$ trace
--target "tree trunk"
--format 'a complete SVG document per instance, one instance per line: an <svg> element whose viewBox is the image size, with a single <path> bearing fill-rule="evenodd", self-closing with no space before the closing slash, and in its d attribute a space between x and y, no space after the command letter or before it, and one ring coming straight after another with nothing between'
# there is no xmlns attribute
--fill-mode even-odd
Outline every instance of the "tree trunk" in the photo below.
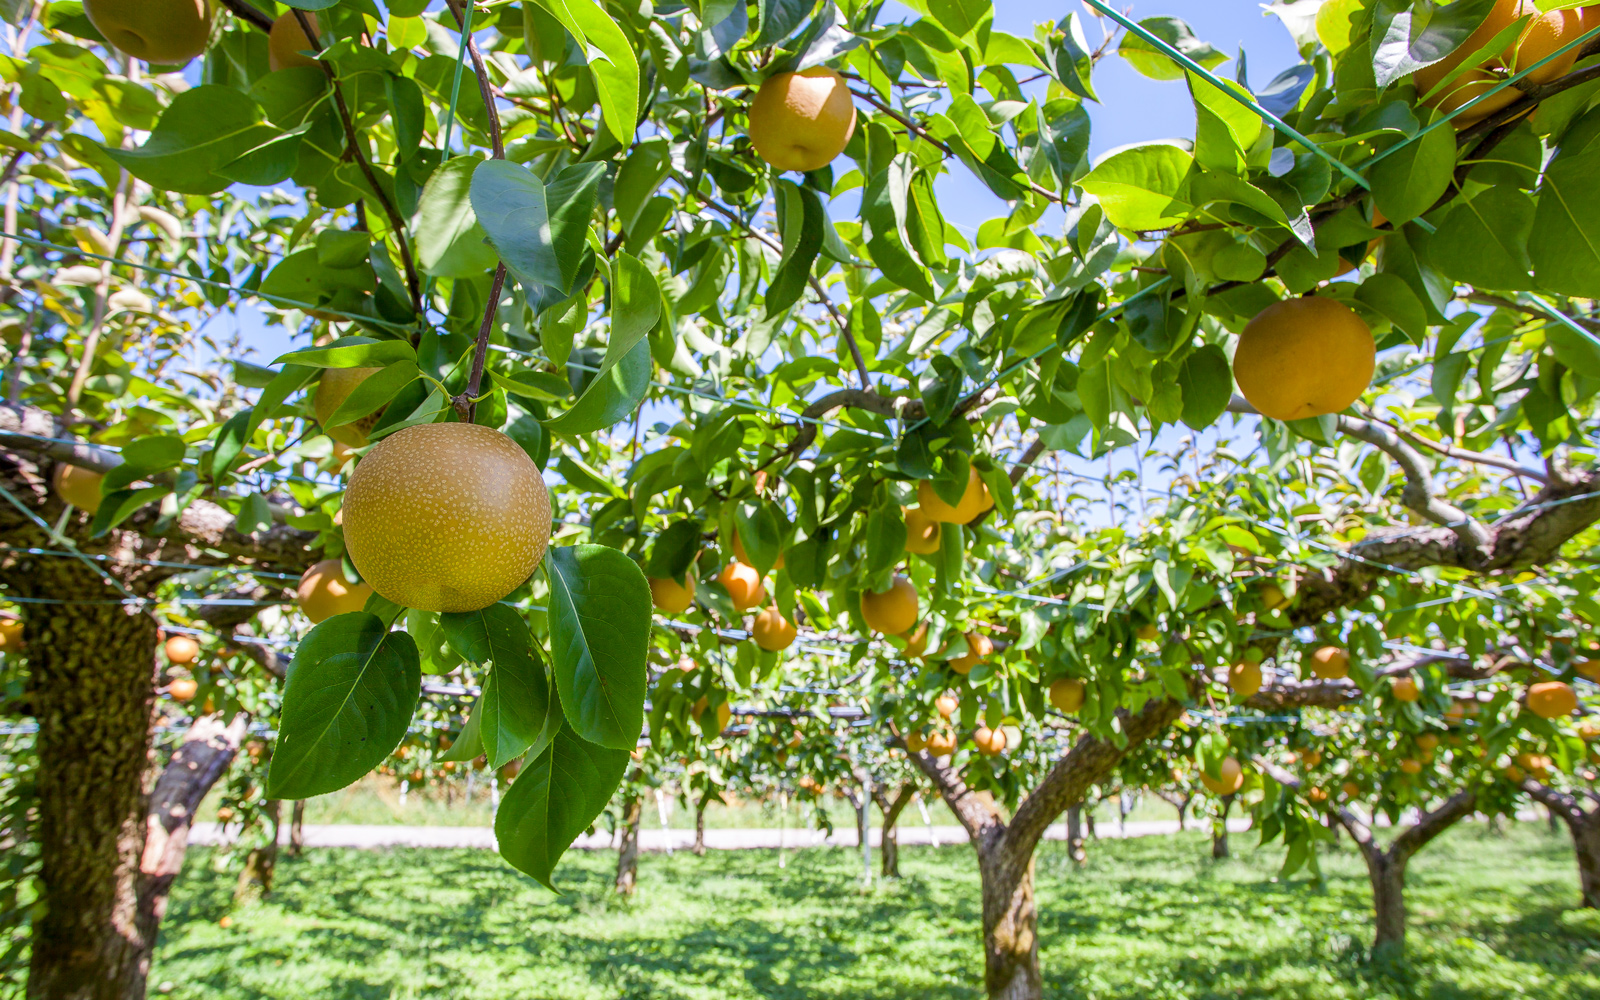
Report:
<svg viewBox="0 0 1600 1000"><path fill-rule="evenodd" d="M28 694L39 723L37 780L42 911L34 921L27 997L42 1000L116 1000L144 995L154 927L138 918L137 880L144 843L145 797L143 781L149 762L157 629L153 618L118 604L50 604L29 606L25 637L29 666ZM73 558L38 563L38 579L24 590L56 598L104 601L118 596L93 570Z"/></svg>
<svg viewBox="0 0 1600 1000"><path fill-rule="evenodd" d="M303 853L304 846L303 825L305 806L305 800L296 800L292 806L289 845L289 856L299 858Z"/></svg>
<svg viewBox="0 0 1600 1000"><path fill-rule="evenodd" d="M1003 835L979 847L979 865L982 878L983 930L985 953L985 979L989 1000L1042 1000L1043 990L1037 938L1037 913L1033 882L1034 868L1031 855L1022 863L1003 847Z"/></svg>
<svg viewBox="0 0 1600 1000"><path fill-rule="evenodd" d="M705 826L704 815L708 803L708 799L703 799L697 804L695 823L695 838L692 852L697 856L703 857L706 853L705 838Z"/></svg>
<svg viewBox="0 0 1600 1000"><path fill-rule="evenodd" d="M892 799L882 783L873 783L873 797L882 814L881 845L882 858L881 873L883 878L899 878L897 821L900 815L916 794L915 784L907 780Z"/></svg>
<svg viewBox="0 0 1600 1000"><path fill-rule="evenodd" d="M1569 828L1573 841L1579 872L1583 908L1600 908L1600 812L1587 814L1580 822L1569 822Z"/></svg>
<svg viewBox="0 0 1600 1000"><path fill-rule="evenodd" d="M277 800L269 800L265 805L267 840L249 852L238 880L234 894L234 903L238 904L270 894L278 855L278 843L281 802Z"/></svg>
<svg viewBox="0 0 1600 1000"><path fill-rule="evenodd" d="M1406 909L1404 893L1407 858L1388 852L1368 852L1367 857L1369 879L1374 893L1375 933L1373 948L1374 959L1401 955L1404 950L1406 930Z"/></svg>
<svg viewBox="0 0 1600 1000"><path fill-rule="evenodd" d="M618 893L625 896L632 896L636 888L642 803L638 795L629 795L624 802L623 825L615 887Z"/></svg>
<svg viewBox="0 0 1600 1000"><path fill-rule="evenodd" d="M1074 805L1067 810L1068 844L1069 856L1076 866L1086 865L1087 856L1083 828L1082 815L1083 811L1081 805Z"/></svg>
<svg viewBox="0 0 1600 1000"><path fill-rule="evenodd" d="M1222 814L1213 827L1212 858L1216 860L1226 859L1231 857L1227 820L1234 800L1234 794L1229 794L1222 797Z"/></svg>

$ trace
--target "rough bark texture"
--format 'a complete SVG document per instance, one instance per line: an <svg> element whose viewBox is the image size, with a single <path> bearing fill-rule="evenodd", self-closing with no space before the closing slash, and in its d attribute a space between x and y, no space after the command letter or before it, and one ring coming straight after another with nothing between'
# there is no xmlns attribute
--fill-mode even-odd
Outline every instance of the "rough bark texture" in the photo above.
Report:
<svg viewBox="0 0 1600 1000"><path fill-rule="evenodd" d="M639 834L642 812L642 799L635 794L630 794L624 801L622 834L615 885L616 892L625 896L632 896L637 886L637 867L639 848Z"/></svg>
<svg viewBox="0 0 1600 1000"><path fill-rule="evenodd" d="M1127 744L1123 747L1085 734L1062 756L1006 823L993 802L972 792L945 758L936 758L925 752L910 755L939 792L967 832L977 854L982 885L986 991L990 1000L1043 1000L1042 976L1038 959L1037 914L1033 885L1034 853L1050 823L1068 809L1082 803L1089 789L1106 778L1132 748L1158 734L1178 718L1184 708L1178 700L1151 700L1137 714L1119 710L1119 722Z"/></svg>
<svg viewBox="0 0 1600 1000"><path fill-rule="evenodd" d="M11 549L0 555L0 582L11 595L52 601L23 606L28 677L23 707L39 721L37 786L39 823L41 911L34 922L27 996L55 1000L118 1000L143 996L150 954L170 883L181 863L189 819L174 808L205 794L211 749L186 744L177 768L154 784L155 813L147 814L146 776L149 771L156 671L157 623L147 611L125 599L147 597L174 570L151 561L216 565L250 553L288 569L287 560L303 561L306 533L278 534L265 547L233 530L232 515L204 501L154 538L121 529L91 540L86 514L60 520L66 508L47 486L53 465L15 451L0 449L0 484L12 499L0 497L0 541ZM30 434L40 431L20 408L0 407L0 428ZM62 550L71 546L93 559L27 554L24 549ZM153 506L134 520L153 528L158 511ZM93 468L97 456L72 452L73 461ZM193 772L183 766L191 753L198 764ZM60 523L64 541L45 526ZM6 448L24 446L7 437Z"/></svg>
<svg viewBox="0 0 1600 1000"><path fill-rule="evenodd" d="M1548 808L1552 816L1566 824L1573 842L1580 880L1581 906L1588 908L1600 908L1600 797L1591 792L1583 792L1591 808L1585 809L1583 800L1574 795L1554 789L1530 778L1522 780L1521 786L1525 792Z"/></svg>
<svg viewBox="0 0 1600 1000"><path fill-rule="evenodd" d="M227 771L235 757L248 726L249 717L241 712L228 724L219 716L207 716L196 721L156 782L149 798L145 827L145 840L141 855L138 899L141 940L154 941L166 911L170 889L182 867L194 814L207 792Z"/></svg>
<svg viewBox="0 0 1600 1000"><path fill-rule="evenodd" d="M908 781L901 786L894 796L890 796L886 787L881 783L873 783L873 797L882 815L881 844L881 873L884 878L899 878L898 857L897 822L900 815L916 794L915 783Z"/></svg>

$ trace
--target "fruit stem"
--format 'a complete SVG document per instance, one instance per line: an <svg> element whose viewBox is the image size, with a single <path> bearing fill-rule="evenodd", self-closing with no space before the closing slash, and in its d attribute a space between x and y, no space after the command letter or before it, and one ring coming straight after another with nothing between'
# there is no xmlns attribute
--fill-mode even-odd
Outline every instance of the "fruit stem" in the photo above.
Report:
<svg viewBox="0 0 1600 1000"><path fill-rule="evenodd" d="M262 31L269 32L273 25L272 17L244 0L221 0L222 5L239 17Z"/></svg>

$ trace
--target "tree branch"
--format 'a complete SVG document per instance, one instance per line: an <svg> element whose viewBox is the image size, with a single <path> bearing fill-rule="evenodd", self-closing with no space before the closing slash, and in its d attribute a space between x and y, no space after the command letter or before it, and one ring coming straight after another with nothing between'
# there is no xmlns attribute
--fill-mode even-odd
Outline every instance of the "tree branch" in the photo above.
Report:
<svg viewBox="0 0 1600 1000"><path fill-rule="evenodd" d="M1031 859L1033 851L1051 822L1065 810L1082 802L1089 788L1105 779L1132 749L1166 729L1182 714L1184 704L1171 698L1151 699L1136 714L1120 708L1116 713L1124 739L1123 746L1085 734L1070 751L1058 759L1047 774L1019 806L1006 832L1008 846L1014 857Z"/></svg>
<svg viewBox="0 0 1600 1000"><path fill-rule="evenodd" d="M356 131L352 115L344 97L336 71L329 61L319 59L318 64L327 78L331 87L337 112L345 133L346 147L355 161L384 212L398 245L414 310L420 317L423 312L420 283L405 233L405 223L381 185L368 160L363 142ZM317 33L307 13L297 8L292 10L306 38L316 40Z"/></svg>
<svg viewBox="0 0 1600 1000"><path fill-rule="evenodd" d="M851 330L848 320L835 305L817 278L808 275L809 284L836 324L840 336L845 342L855 363L863 389L871 389L871 379L862 354Z"/></svg>
<svg viewBox="0 0 1600 1000"><path fill-rule="evenodd" d="M1405 505L1424 517L1453 531L1463 545L1485 552L1491 541L1486 528L1459 508L1444 501L1434 494L1431 483L1432 469L1419 452L1404 441L1391 429L1375 422L1339 416L1338 427L1341 432L1370 444L1389 455L1400 467L1405 477L1401 500Z"/></svg>
<svg viewBox="0 0 1600 1000"><path fill-rule="evenodd" d="M927 776L973 841L978 842L1004 829L1004 824L996 806L980 798L967 786L956 771L948 765L949 758L936 758L924 751L908 755Z"/></svg>
<svg viewBox="0 0 1600 1000"><path fill-rule="evenodd" d="M1562 817L1569 824L1581 823L1587 817L1575 796L1569 795L1526 776L1519 784L1520 788L1531 797Z"/></svg>
<svg viewBox="0 0 1600 1000"><path fill-rule="evenodd" d="M1472 813L1476 807L1476 792L1469 790L1463 790L1454 794L1436 809L1422 814L1417 823L1403 831L1391 845L1389 853L1401 860L1408 859L1451 826Z"/></svg>
<svg viewBox="0 0 1600 1000"><path fill-rule="evenodd" d="M222 5L246 22L265 32L270 32L274 22L272 17L244 0L221 0Z"/></svg>

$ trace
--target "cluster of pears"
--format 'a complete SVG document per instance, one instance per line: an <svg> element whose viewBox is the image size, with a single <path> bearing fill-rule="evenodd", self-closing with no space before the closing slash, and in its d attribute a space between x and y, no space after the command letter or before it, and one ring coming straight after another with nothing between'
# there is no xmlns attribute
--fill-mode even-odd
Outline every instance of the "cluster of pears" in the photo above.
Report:
<svg viewBox="0 0 1600 1000"><path fill-rule="evenodd" d="M1543 12L1535 0L1498 0L1479 27L1445 59L1417 71L1413 76L1418 92L1428 104L1448 114L1493 88L1506 76L1528 69L1600 25L1600 6ZM1452 120L1456 124L1464 127L1504 109L1523 96L1515 87L1505 88ZM1520 27L1505 46L1480 66L1464 71L1433 97L1426 96L1478 52L1520 21ZM1571 72L1580 52L1576 47L1533 71L1524 79L1535 85L1548 83Z"/></svg>
<svg viewBox="0 0 1600 1000"><path fill-rule="evenodd" d="M181 65L203 54L208 46L212 35L214 6L211 0L84 0L84 13L110 45L138 59L161 65ZM269 35L269 66L274 71L291 66L316 66L316 60L304 53L319 51L322 46L306 35L294 11L288 11L275 20ZM314 33L320 30L314 14L304 13Z"/></svg>

